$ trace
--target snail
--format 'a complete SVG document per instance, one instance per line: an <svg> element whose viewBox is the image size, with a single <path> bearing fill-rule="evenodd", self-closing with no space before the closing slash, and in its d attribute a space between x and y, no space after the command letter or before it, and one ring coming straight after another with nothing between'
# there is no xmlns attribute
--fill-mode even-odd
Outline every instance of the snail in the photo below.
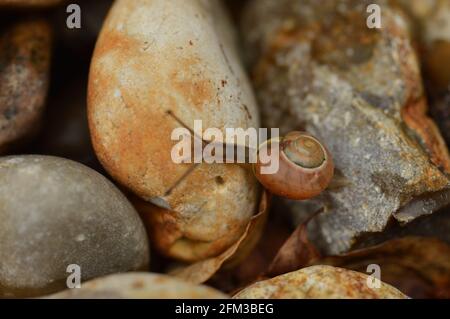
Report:
<svg viewBox="0 0 450 319"><path fill-rule="evenodd" d="M200 140L204 147L209 144L220 143L220 148L223 148L224 163L233 163L247 167L250 165L252 171L258 181L271 193L275 195L294 200L304 200L312 198L320 194L329 186L333 179L334 173L334 163L331 155L327 148L316 138L309 133L297 131L293 131L282 137L275 137L267 140L259 145L257 150L245 146L205 140L200 137L188 126L180 119L170 111L166 112L180 124L190 132L192 136ZM265 173L264 170L270 164L262 160L263 154L270 157L271 153L277 151L276 158L278 161L277 170L270 173ZM192 173L199 163L195 163L165 195L169 195L172 190L177 187L182 180ZM236 162L235 154L246 154L244 163ZM228 149L232 149L233 158L227 158ZM251 164L251 158L256 152L255 162Z"/></svg>
<svg viewBox="0 0 450 319"><path fill-rule="evenodd" d="M261 184L272 193L279 196L295 200L301 200L313 198L318 195L328 187L334 175L334 165L332 157L326 147L322 145L318 139L305 132L292 131L283 137L271 139L261 144L259 148L258 153L265 149L270 153L269 146L278 147L279 151L278 157L279 161L279 170L274 174L262 174L261 170L264 165L260 160L259 155L257 163L253 165L253 170L256 177Z"/></svg>

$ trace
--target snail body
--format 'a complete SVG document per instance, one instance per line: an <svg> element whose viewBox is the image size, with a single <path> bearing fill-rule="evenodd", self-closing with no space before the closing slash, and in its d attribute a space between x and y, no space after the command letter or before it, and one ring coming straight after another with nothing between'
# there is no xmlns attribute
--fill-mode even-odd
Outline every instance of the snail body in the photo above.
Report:
<svg viewBox="0 0 450 319"><path fill-rule="evenodd" d="M307 133L294 131L288 134L284 137L271 139L260 145L258 153L263 151L267 154L276 147L279 149L279 167L277 172L273 174L263 174L262 169L265 165L258 156L258 160L253 169L256 177L262 185L272 193L279 196L295 200L301 200L313 198L318 195L326 189L332 180L334 173L334 164L330 153L325 146L320 143L318 139Z"/></svg>

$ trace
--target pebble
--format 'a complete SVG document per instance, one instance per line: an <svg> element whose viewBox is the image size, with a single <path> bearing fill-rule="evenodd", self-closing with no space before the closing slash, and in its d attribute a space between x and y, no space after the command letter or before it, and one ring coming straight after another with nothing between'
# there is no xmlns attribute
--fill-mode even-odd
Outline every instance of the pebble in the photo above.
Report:
<svg viewBox="0 0 450 319"><path fill-rule="evenodd" d="M128 273L126 274L116 274L93 280L81 285L81 289L72 289L46 297L52 299L223 299L228 297L226 295L212 288L201 285L196 285L185 282L166 275L151 273Z"/></svg>
<svg viewBox="0 0 450 319"><path fill-rule="evenodd" d="M0 297L29 297L46 295L65 289L68 276L67 267L71 265L81 266L81 280L86 280L113 273L146 269L149 262L149 249L145 229L133 207L119 190L105 178L96 172L78 163L61 158L45 156L16 156L0 158L0 238Z"/></svg>
<svg viewBox="0 0 450 319"><path fill-rule="evenodd" d="M178 118L192 128L195 120L201 120L204 128L217 128L224 133L226 128L259 128L259 118L254 96L239 59L234 30L219 0L202 2L190 0L175 3L171 1L120 0L115 2L102 28L92 60L88 90L88 114L90 131L95 151L104 168L115 180L142 199L166 210L150 221L158 232L154 234L154 244L164 255L184 261L193 262L219 255L239 239L257 208L259 185L252 172L238 165L220 164L176 164L171 154L178 141L170 139L175 130L183 127Z"/></svg>
<svg viewBox="0 0 450 319"><path fill-rule="evenodd" d="M368 275L353 271L335 267L327 266L313 266L267 280L261 281L246 288L233 297L236 299L404 299L408 297L395 288L383 282L379 282L379 288L368 286L368 279L372 280Z"/></svg>

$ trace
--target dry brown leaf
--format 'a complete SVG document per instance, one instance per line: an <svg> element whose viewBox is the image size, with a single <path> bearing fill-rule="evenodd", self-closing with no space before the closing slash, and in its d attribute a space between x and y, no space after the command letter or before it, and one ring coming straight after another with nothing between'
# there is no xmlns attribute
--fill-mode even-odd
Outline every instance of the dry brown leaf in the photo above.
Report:
<svg viewBox="0 0 450 319"><path fill-rule="evenodd" d="M268 221L263 231L263 235L254 249L244 259L240 260L236 267L225 267L219 272L214 275L208 282L212 286L220 290L233 294L255 282L266 278L261 275L264 275L280 249L286 241L292 234L292 228L283 209L280 205L279 199L274 198L271 204L271 212L268 217Z"/></svg>
<svg viewBox="0 0 450 319"><path fill-rule="evenodd" d="M297 227L297 228L283 245L272 262L267 273L271 277L290 272L301 268L320 258L321 256L319 252L313 244L309 241L308 237L307 226L311 220L324 210L320 209Z"/></svg>
<svg viewBox="0 0 450 319"><path fill-rule="evenodd" d="M264 192L261 199L258 213L254 216L252 218L247 226L245 231L239 240L219 256L207 259L172 271L170 274L190 282L198 284L203 283L210 279L221 267L232 267L245 257L254 246L259 239L261 235L268 215L270 198L269 193Z"/></svg>
<svg viewBox="0 0 450 319"><path fill-rule="evenodd" d="M326 264L345 268L363 272L366 272L368 265L373 264L379 265L381 269L381 280L394 286L409 296L415 298L450 298L450 246L442 241L433 238L415 237L404 237L406 238L395 239L376 246L365 249L357 250L343 255L325 258L314 263L316 264Z"/></svg>

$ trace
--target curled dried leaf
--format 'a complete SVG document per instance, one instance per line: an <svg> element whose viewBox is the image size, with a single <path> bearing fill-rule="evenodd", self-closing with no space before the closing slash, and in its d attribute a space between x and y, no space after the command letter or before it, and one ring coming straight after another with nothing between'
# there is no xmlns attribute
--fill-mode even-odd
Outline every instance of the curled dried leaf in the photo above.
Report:
<svg viewBox="0 0 450 319"><path fill-rule="evenodd" d="M273 198L271 205L271 213L265 226L263 231L263 235L255 247L244 259L240 258L238 264L234 267L225 267L218 272L207 282L211 285L222 291L232 294L246 287L255 282L266 278L266 272L277 253L292 233L292 227L284 214L280 213L279 208L280 202L278 198Z"/></svg>
<svg viewBox="0 0 450 319"><path fill-rule="evenodd" d="M293 271L301 268L309 264L314 260L319 259L321 255L317 248L312 244L308 238L307 226L312 219L323 211L323 209L321 209L312 215L304 222L299 225L280 249L270 266L267 274L270 276L275 276Z"/></svg>
<svg viewBox="0 0 450 319"><path fill-rule="evenodd" d="M218 256L211 258L183 267L178 268L171 272L172 275L193 283L203 283L208 280L223 267L232 267L239 263L244 258L245 258L258 241L261 235L268 215L270 196L264 191L261 200L258 213L252 217L240 239L223 253Z"/></svg>

